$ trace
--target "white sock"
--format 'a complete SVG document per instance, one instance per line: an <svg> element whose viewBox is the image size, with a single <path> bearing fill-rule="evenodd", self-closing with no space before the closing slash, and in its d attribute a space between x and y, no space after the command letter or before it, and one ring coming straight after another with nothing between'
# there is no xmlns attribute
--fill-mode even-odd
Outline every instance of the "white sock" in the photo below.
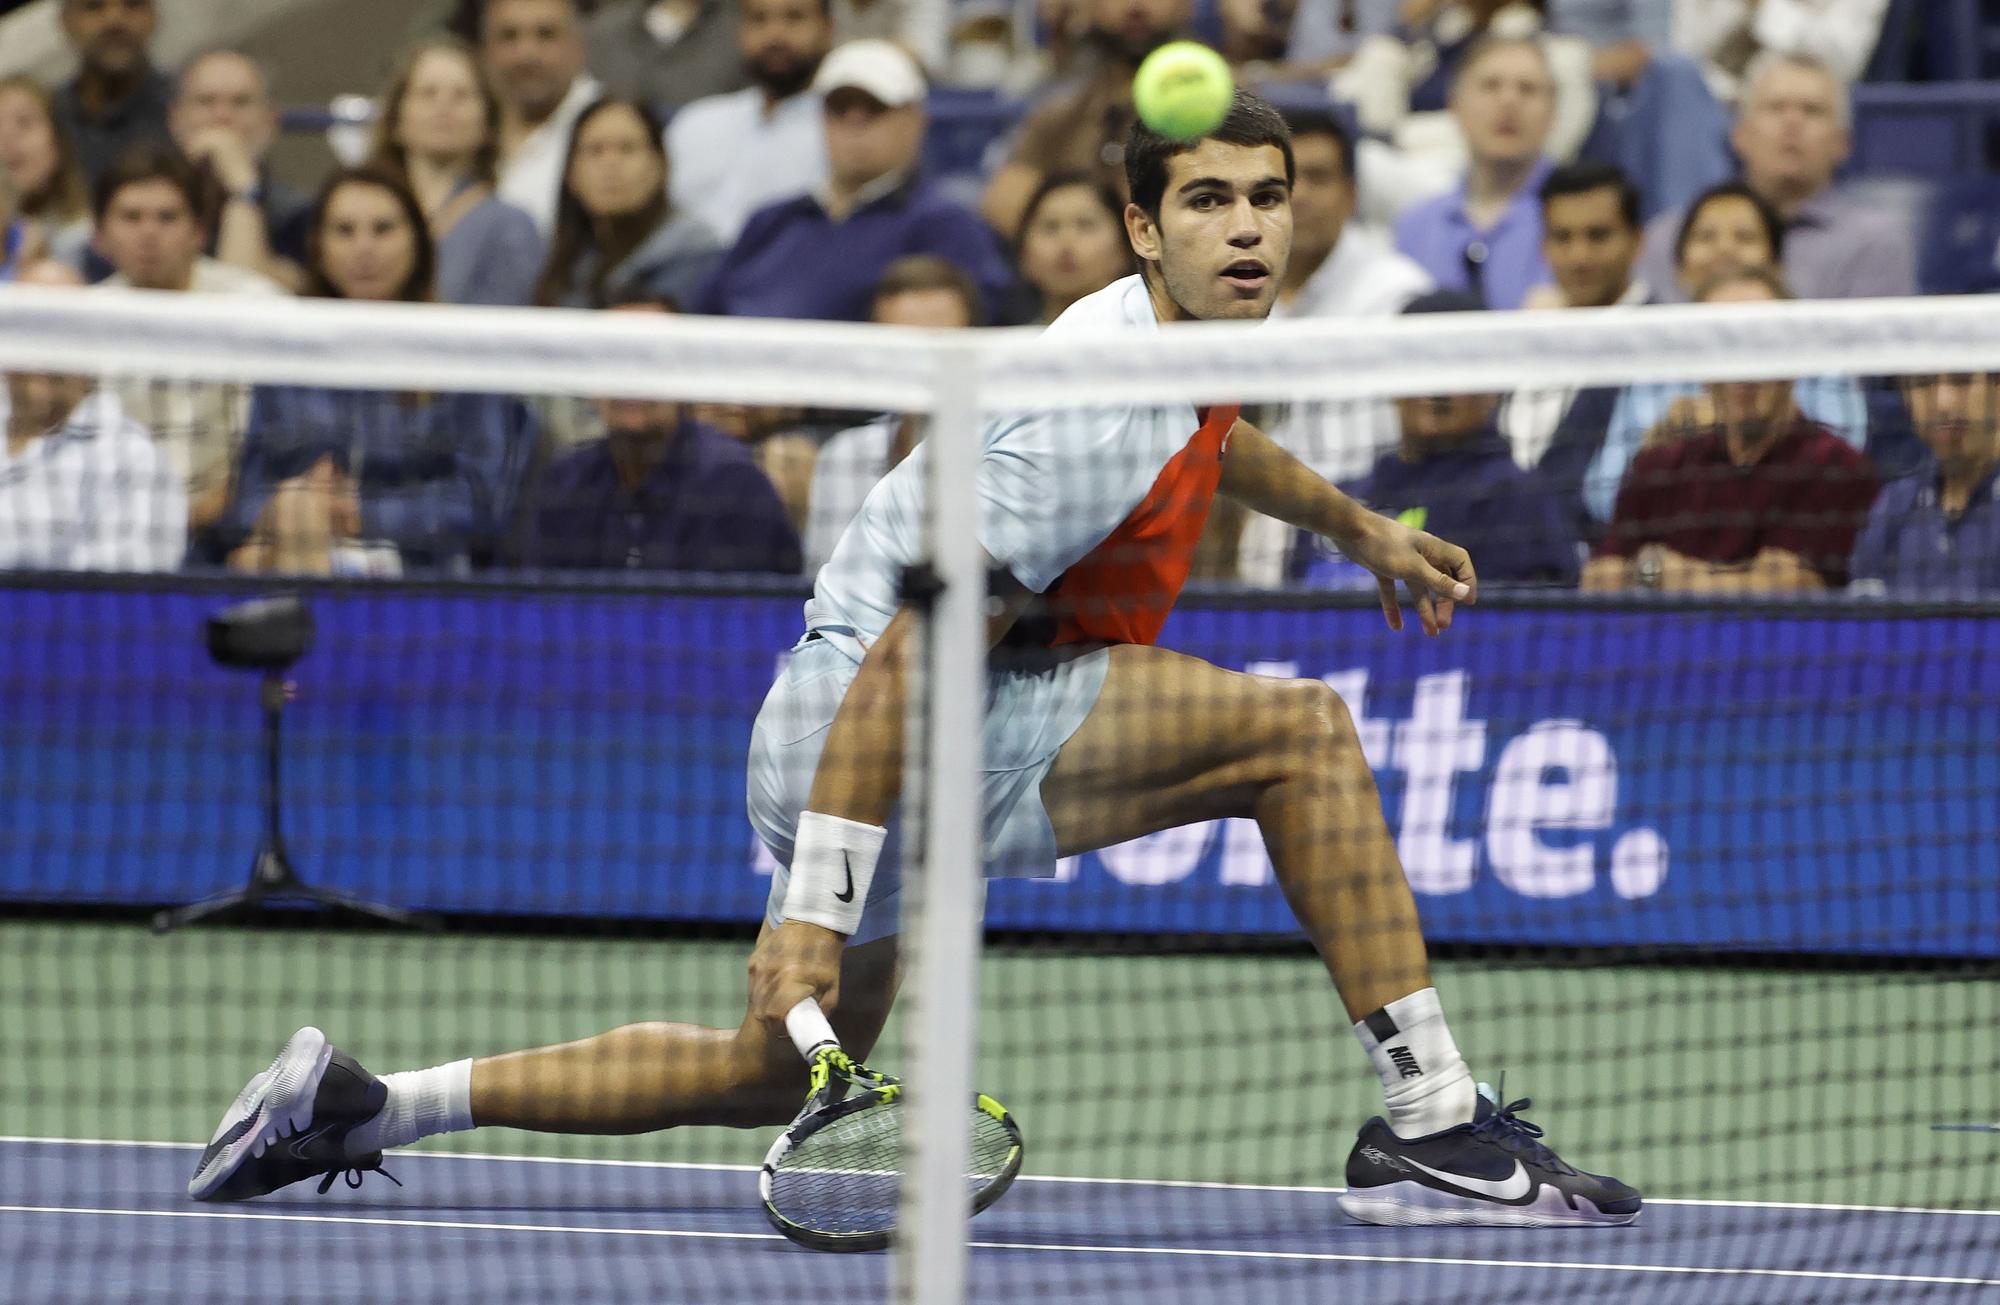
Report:
<svg viewBox="0 0 2000 1305"><path fill-rule="evenodd" d="M392 1073L382 1077L389 1094L383 1108L376 1116L355 1128L345 1139L344 1148L349 1157L406 1146L428 1136L471 1129L473 1125L470 1105L472 1060L468 1058L429 1069Z"/></svg>
<svg viewBox="0 0 2000 1305"><path fill-rule="evenodd" d="M1436 989L1427 988L1398 999L1354 1025L1355 1033L1368 1053L1382 1083L1392 1132L1408 1140L1472 1121L1477 1087L1448 1030Z"/></svg>

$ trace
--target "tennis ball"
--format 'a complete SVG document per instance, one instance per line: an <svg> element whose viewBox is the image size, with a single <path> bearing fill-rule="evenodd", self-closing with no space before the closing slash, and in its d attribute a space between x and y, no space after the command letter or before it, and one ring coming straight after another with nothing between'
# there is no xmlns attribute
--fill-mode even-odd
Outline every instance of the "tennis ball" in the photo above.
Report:
<svg viewBox="0 0 2000 1305"><path fill-rule="evenodd" d="M1140 117L1151 130L1182 141L1201 137L1221 124L1231 105L1235 85L1226 62L1217 52L1196 42L1183 40L1163 45L1144 58L1133 81L1133 102Z"/></svg>

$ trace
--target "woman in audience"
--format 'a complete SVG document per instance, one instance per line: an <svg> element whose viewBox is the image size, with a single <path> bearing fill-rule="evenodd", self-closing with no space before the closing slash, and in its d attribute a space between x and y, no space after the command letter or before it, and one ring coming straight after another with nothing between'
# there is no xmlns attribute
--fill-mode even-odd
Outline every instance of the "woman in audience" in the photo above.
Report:
<svg viewBox="0 0 2000 1305"><path fill-rule="evenodd" d="M1768 203L1740 182L1727 182L1704 191L1688 208L1675 242L1675 277L1688 295L1730 269L1782 267L1783 221ZM1584 477L1584 504L1593 520L1608 522L1624 472L1640 449L1675 440L1716 425L1717 417L1707 389L1692 383L1631 385L1618 397L1603 444ZM1861 387L1852 376L1799 377L1793 389L1800 412L1858 450L1867 444L1867 406Z"/></svg>
<svg viewBox="0 0 2000 1305"><path fill-rule="evenodd" d="M555 306L596 307L637 297L686 304L721 254L716 236L697 219L671 210L666 187L668 165L659 118L646 106L635 100L612 97L598 100L577 119L571 138L550 254L537 290L536 303Z"/></svg>
<svg viewBox="0 0 2000 1305"><path fill-rule="evenodd" d="M408 393L284 386L259 388L253 399L234 500L225 518L232 568L258 572L396 574L409 567L460 571L491 556L513 513L535 436L534 423L518 400L494 395ZM417 303L432 300L436 258L422 212L410 191L392 175L364 168L337 171L321 190L308 243L307 295L365 301Z"/></svg>
<svg viewBox="0 0 2000 1305"><path fill-rule="evenodd" d="M422 207L437 257L437 299L450 303L516 306L530 304L546 248L532 217L495 196L500 103L489 74L470 46L446 36L417 45L404 59L388 87L376 125L371 162L407 183Z"/></svg>
<svg viewBox="0 0 2000 1305"><path fill-rule="evenodd" d="M1083 173L1053 173L1037 189L1024 212L1017 258L1022 275L1037 296L1038 324L1050 323L1074 302L1135 270L1123 223L1123 206L1107 188Z"/></svg>
<svg viewBox="0 0 2000 1305"><path fill-rule="evenodd" d="M81 270L91 235L90 204L87 186L70 144L55 117L50 93L32 78L17 76L0 79L0 172L11 178L15 199L12 239L20 263L39 257L52 257Z"/></svg>

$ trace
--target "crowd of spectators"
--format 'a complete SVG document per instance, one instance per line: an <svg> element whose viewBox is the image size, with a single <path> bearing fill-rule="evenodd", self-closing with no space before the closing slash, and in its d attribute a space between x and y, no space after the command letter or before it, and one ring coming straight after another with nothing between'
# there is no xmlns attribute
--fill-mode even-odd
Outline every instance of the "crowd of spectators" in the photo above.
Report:
<svg viewBox="0 0 2000 1305"><path fill-rule="evenodd" d="M365 158L333 167L308 193L272 172L281 119L269 72L240 50L208 47L169 72L153 62L154 0L60 0L78 68L68 80L0 79L0 281L221 296L257 295L859 321L938 330L1045 322L1136 268L1125 235L1122 156L1137 61L1170 38L1207 39L1287 108L1296 148L1295 243L1274 316L1368 319L1437 311L1538 312L1915 294L1917 241L1907 221L1841 182L1853 135L1849 89L1872 50L1884 0L1044 0L1033 37L979 8L858 0L489 0L463 4L399 55L378 96ZM820 565L872 485L924 437L907 414L594 401L9 374L0 473L0 566L41 569L218 566L256 573L459 574L493 567L796 572ZM2000 591L2000 377L1977 376L1644 385L1274 408L1255 415L1285 446L1373 507L1467 544L1488 583L1766 593L1857 586L1903 591ZM1280 523L1218 510L1200 557L1203 574L1261 585L1354 583L1352 565ZM930 174L923 164L937 86L965 79L1012 89L1026 108L977 176Z"/></svg>

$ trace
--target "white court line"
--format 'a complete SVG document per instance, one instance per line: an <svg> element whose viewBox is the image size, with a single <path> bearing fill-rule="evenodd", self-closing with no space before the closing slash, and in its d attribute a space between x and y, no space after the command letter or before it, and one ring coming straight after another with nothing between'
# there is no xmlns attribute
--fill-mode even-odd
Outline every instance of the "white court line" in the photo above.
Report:
<svg viewBox="0 0 2000 1305"><path fill-rule="evenodd" d="M581 1165L682 1171L757 1173L759 1165L512 1155L503 1153L409 1150L398 1151L396 1159L466 1160L549 1165ZM1646 1205L1830 1212L1989 1217L2000 1218L2000 1210L1827 1203L1645 1197ZM1021 1174L1016 1181L1061 1184L1134 1186L1223 1191L1337 1195L1347 1190L1343 1187L1303 1185L1242 1184L1229 1182ZM0 1145L22 1144L200 1150L202 1143L0 1135Z"/></svg>
<svg viewBox="0 0 2000 1305"><path fill-rule="evenodd" d="M1309 1263L1355 1263L1625 1273L1683 1276L1763 1277L1833 1281L1859 1281L1917 1285L2000 1286L2000 1279L1799 1269L1633 1264L1348 1253L1269 1251L1217 1248L1120 1246L1055 1243L975 1241L968 1245L977 1250L1102 1255L1125 1255ZM779 1234L422 1219L194 1210L151 1210L96 1207L56 1207L0 1205L0 1213L226 1220L456 1230L734 1241L779 1241Z"/></svg>

